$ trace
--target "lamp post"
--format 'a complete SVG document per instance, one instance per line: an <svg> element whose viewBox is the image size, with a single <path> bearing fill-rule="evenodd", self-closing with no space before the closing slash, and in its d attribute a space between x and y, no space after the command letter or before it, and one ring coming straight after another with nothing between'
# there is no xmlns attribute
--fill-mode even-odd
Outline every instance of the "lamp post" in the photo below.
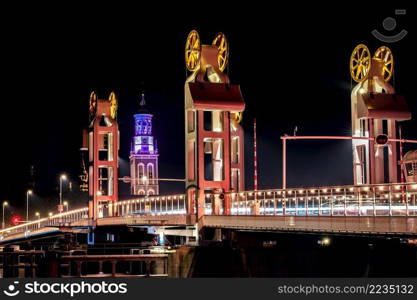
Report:
<svg viewBox="0 0 417 300"><path fill-rule="evenodd" d="M143 182L145 185L145 195L147 198L148 194L148 180L147 176L143 176L142 178Z"/></svg>
<svg viewBox="0 0 417 300"><path fill-rule="evenodd" d="M64 201L63 204L64 207L66 207L66 210L68 213L69 205L68 201Z"/></svg>
<svg viewBox="0 0 417 300"><path fill-rule="evenodd" d="M26 194L26 222L30 221L29 220L29 196L32 195L33 191L32 193L32 190L28 190Z"/></svg>
<svg viewBox="0 0 417 300"><path fill-rule="evenodd" d="M52 211L51 213L50 211L48 214L49 217L52 217L53 215Z"/></svg>
<svg viewBox="0 0 417 300"><path fill-rule="evenodd" d="M5 207L8 206L8 202L7 201L3 201L2 208L2 229L6 228L5 227Z"/></svg>
<svg viewBox="0 0 417 300"><path fill-rule="evenodd" d="M38 212L36 212L35 215L38 219L39 221L40 219L40 213Z"/></svg>
<svg viewBox="0 0 417 300"><path fill-rule="evenodd" d="M60 191L59 196L60 200L59 207L58 211L61 212L62 212L63 208L62 203L62 189L63 181L67 179L67 176L64 174L62 174L59 179L60 185Z"/></svg>

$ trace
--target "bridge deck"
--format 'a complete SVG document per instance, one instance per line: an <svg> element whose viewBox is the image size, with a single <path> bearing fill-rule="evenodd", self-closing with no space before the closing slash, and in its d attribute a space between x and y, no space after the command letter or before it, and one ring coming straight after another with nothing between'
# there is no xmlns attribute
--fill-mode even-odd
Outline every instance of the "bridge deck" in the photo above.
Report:
<svg viewBox="0 0 417 300"><path fill-rule="evenodd" d="M216 216L212 215L204 217L203 222L205 227L254 230L302 231L307 232L353 233L356 234L381 234L404 235L417 235L417 217L356 217L324 216L230 216Z"/></svg>
<svg viewBox="0 0 417 300"><path fill-rule="evenodd" d="M225 215L222 207L220 207L220 215L213 215L213 194L206 194L205 205L205 215L198 222L199 229L205 226L209 227L256 230L289 230L313 232L331 232L369 234L417 235L417 184L396 183L360 186L339 186L312 188L299 188L280 190L247 191L229 194L231 215ZM50 233L55 228L60 231L73 230L77 227L98 226L136 225L151 226L194 226L197 222L195 216L187 212L187 200L185 195L145 196L98 207L98 218L94 223L89 217L88 207L81 208L23 224L0 230L0 243L14 239Z"/></svg>

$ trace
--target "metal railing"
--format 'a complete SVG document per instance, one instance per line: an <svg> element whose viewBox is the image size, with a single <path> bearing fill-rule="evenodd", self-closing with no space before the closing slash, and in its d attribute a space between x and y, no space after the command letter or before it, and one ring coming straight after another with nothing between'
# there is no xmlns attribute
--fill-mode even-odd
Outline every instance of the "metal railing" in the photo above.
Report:
<svg viewBox="0 0 417 300"><path fill-rule="evenodd" d="M6 236L15 234L19 233L23 233L27 234L34 230L46 227L54 227L66 224L85 219L88 219L88 208L82 208L80 209L72 210L67 212L61 213L45 218L40 219L35 221L32 221L15 226L0 230L0 241Z"/></svg>
<svg viewBox="0 0 417 300"><path fill-rule="evenodd" d="M276 189L253 191L246 191L230 194L231 215L263 215L286 216L368 216L417 216L417 184L402 184L385 184L350 186L342 186ZM186 215L186 202L185 195L181 195L147 196L99 206L99 218L139 215ZM0 230L0 241L6 236L21 233L29 233L34 230L46 227L66 226L77 221L88 220L88 207L70 211L39 220ZM212 215L214 194L206 194L205 207L205 215ZM221 203L220 214L224 214L224 208Z"/></svg>
<svg viewBox="0 0 417 300"><path fill-rule="evenodd" d="M354 186L339 186L312 188L300 188L268 190L231 193L231 215L275 215L332 216L417 216L417 184L376 184L378 185ZM206 212L210 213L210 202L206 202L207 207ZM205 197L209 198L212 196L208 195Z"/></svg>

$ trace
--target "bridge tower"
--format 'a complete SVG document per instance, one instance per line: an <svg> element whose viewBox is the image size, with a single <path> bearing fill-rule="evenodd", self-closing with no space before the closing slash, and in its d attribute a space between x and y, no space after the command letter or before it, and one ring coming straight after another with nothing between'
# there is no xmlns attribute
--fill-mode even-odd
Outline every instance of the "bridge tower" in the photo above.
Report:
<svg viewBox="0 0 417 300"><path fill-rule="evenodd" d="M89 218L96 219L100 217L98 207L100 205L111 208L112 206L107 204L113 203L118 201L118 162L119 140L119 132L117 120L117 112L118 104L116 96L114 92L111 93L108 99L98 99L96 93L92 92L90 96L90 123L88 136L89 162ZM109 211L110 216L113 213Z"/></svg>
<svg viewBox="0 0 417 300"><path fill-rule="evenodd" d="M399 158L397 141L389 141L398 138L398 122L411 119L411 115L404 98L396 94L393 86L389 82L394 72L394 60L391 50L384 46L378 48L372 57L368 48L361 43L353 51L350 61L350 70L353 80L358 83L353 89L351 95L352 137L366 137L370 140L352 139L354 185L364 184L393 183L398 182L398 172Z"/></svg>
<svg viewBox="0 0 417 300"><path fill-rule="evenodd" d="M158 170L158 150L156 142L152 134L152 120L153 116L145 107L146 103L144 94L142 94L139 113L134 115L135 134L133 138L130 156L131 178L131 195L159 195Z"/></svg>
<svg viewBox="0 0 417 300"><path fill-rule="evenodd" d="M194 30L189 33L186 43L185 52L186 67L191 73L186 80L185 87L185 132L187 207L188 214L195 214L199 217L204 214L205 202L205 193L211 193L212 214L219 214L222 207L225 214L230 214L230 192L244 190L244 142L243 128L239 125L245 105L239 85L231 84L228 76L224 73L228 60L228 43L223 33L217 33L211 45L202 45L198 32Z"/></svg>

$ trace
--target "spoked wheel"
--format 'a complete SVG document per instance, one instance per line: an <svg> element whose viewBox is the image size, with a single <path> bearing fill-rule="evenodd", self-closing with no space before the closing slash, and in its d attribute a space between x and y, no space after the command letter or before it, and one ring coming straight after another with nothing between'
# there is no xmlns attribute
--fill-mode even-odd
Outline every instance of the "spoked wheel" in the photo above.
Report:
<svg viewBox="0 0 417 300"><path fill-rule="evenodd" d="M189 34L186 41L185 50L185 60L186 66L189 71L194 71L197 69L201 56L201 41L198 33L196 30L192 30Z"/></svg>
<svg viewBox="0 0 417 300"><path fill-rule="evenodd" d="M89 105L90 117L93 118L95 116L97 108L97 95L93 91L90 95Z"/></svg>
<svg viewBox="0 0 417 300"><path fill-rule="evenodd" d="M112 119L116 119L117 115L118 103L117 98L114 92L113 91L110 95L109 100L111 104L110 111L111 117Z"/></svg>
<svg viewBox="0 0 417 300"><path fill-rule="evenodd" d="M221 71L224 71L227 65L229 52L227 39L223 33L218 33L212 43L212 45L217 47L218 51L218 66Z"/></svg>
<svg viewBox="0 0 417 300"><path fill-rule="evenodd" d="M356 46L352 53L350 61L350 67L351 77L357 82L361 82L365 80L370 70L371 66L371 56L369 50L365 45L361 44L357 46Z"/></svg>
<svg viewBox="0 0 417 300"><path fill-rule="evenodd" d="M235 112L237 113L233 113L233 117L234 121L238 124L242 121L243 117L243 112Z"/></svg>
<svg viewBox="0 0 417 300"><path fill-rule="evenodd" d="M381 46L381 47L377 49L374 55L374 58L378 60L382 61L383 65L382 70L382 74L381 74L385 82L388 82L391 78L393 74L394 62L393 55L391 51L388 47L384 46Z"/></svg>

